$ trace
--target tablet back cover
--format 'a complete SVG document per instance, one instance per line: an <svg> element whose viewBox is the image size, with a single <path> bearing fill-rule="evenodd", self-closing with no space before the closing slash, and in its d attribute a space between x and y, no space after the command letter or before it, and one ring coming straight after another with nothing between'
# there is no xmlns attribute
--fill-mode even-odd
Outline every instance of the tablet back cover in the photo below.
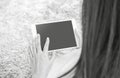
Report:
<svg viewBox="0 0 120 78"><path fill-rule="evenodd" d="M50 41L49 50L53 50L65 48L72 47L76 46L75 36L74 35L73 28L71 20L70 21L66 21L56 22L51 23L39 24L36 25L37 33L39 33L41 36L41 42L42 50L45 43L47 37L51 38L50 39Z"/></svg>

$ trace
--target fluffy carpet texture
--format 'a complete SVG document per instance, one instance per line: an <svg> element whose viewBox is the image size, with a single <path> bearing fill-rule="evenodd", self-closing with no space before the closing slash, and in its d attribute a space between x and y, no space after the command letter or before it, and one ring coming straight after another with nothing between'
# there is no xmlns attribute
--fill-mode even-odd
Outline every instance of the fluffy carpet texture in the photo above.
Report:
<svg viewBox="0 0 120 78"><path fill-rule="evenodd" d="M0 78L31 78L31 70L29 54L28 50L28 45L29 43L33 38L31 31L31 27L33 24L46 22L63 20L68 19L74 18L77 22L77 26L81 28L81 6L82 0L0 0Z"/></svg>

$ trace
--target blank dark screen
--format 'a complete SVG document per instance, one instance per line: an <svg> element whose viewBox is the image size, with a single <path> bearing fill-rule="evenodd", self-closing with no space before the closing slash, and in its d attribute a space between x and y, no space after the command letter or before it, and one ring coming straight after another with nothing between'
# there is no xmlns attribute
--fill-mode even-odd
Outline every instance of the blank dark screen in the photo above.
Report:
<svg viewBox="0 0 120 78"><path fill-rule="evenodd" d="M70 19L70 21L64 21L51 23L39 24L36 25L37 33L39 33L41 36L41 42L42 50L45 43L47 37L51 38L50 39L50 41L49 50L53 50L65 48L72 47L76 46L75 36L74 36L72 23Z"/></svg>

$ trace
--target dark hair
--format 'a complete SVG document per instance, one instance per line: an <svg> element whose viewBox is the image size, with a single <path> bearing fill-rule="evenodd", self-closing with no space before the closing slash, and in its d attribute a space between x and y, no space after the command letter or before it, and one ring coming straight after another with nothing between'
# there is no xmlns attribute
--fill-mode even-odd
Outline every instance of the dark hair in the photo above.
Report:
<svg viewBox="0 0 120 78"><path fill-rule="evenodd" d="M120 78L120 20L120 0L83 0L83 12L82 16L83 34L83 38L82 53L81 57L77 65L77 69L74 78Z"/></svg>

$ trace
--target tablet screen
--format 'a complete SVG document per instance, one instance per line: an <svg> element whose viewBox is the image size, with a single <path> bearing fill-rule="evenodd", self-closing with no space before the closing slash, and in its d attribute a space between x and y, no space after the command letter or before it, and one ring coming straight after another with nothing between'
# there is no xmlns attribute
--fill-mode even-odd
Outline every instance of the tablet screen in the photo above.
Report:
<svg viewBox="0 0 120 78"><path fill-rule="evenodd" d="M39 24L36 25L37 34L38 32L41 36L41 42L42 50L45 43L47 37L51 38L50 39L49 51L50 50L63 49L64 48L75 47L76 45L75 36L74 35L73 26L71 25L73 25L71 20L66 21L54 22L51 23Z"/></svg>

